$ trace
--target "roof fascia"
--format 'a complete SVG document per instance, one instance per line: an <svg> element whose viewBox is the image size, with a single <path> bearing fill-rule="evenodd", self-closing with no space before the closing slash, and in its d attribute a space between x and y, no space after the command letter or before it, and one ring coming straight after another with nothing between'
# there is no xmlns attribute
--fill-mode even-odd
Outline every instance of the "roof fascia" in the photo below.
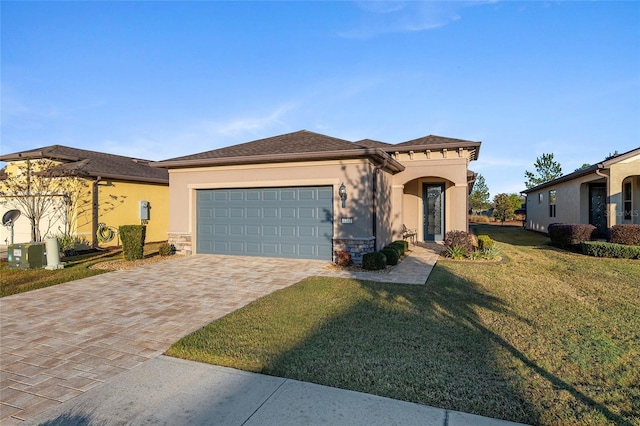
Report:
<svg viewBox="0 0 640 426"><path fill-rule="evenodd" d="M473 159L478 159L481 143L482 142L462 142L460 143L442 143L422 145L400 146L391 145L387 148L385 148L385 151L390 152L402 152L417 151L436 150L447 149L470 148L475 148L475 155Z"/></svg>

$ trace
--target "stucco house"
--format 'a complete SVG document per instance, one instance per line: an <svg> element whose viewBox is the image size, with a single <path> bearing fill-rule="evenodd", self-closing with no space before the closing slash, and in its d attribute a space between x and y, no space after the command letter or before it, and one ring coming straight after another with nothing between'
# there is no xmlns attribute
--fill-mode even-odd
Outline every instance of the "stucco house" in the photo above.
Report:
<svg viewBox="0 0 640 426"><path fill-rule="evenodd" d="M403 228L416 230L418 241L441 241L448 230L467 230L468 195L476 175L468 169L469 162L477 159L481 143L436 136L428 136L397 144L368 140L353 142L304 130L155 163L151 166L169 169L170 193L169 241L183 252L307 258L332 260L339 250L347 249L358 263L363 253L378 250L393 240L403 238Z"/></svg>
<svg viewBox="0 0 640 426"><path fill-rule="evenodd" d="M523 191L527 197L526 228L546 233L549 223L572 223L591 224L597 227L600 234L605 236L607 228L617 224L640 224L640 147L627 152L602 161L587 168L581 169L546 183Z"/></svg>
<svg viewBox="0 0 640 426"><path fill-rule="evenodd" d="M70 233L84 238L94 245L100 245L96 235L100 222L116 229L122 225L146 223L146 241L166 241L169 223L168 214L169 179L167 170L149 167L150 161L57 145L1 155L0 160L7 163L0 179L0 189L8 176L25 173L27 163L50 164L54 167L50 169L59 179L72 178L79 182L74 188L80 195L75 210L64 207L72 194L59 193L45 194L54 200L45 213L40 228L41 237L60 235L67 229ZM31 224L23 214L14 225L14 243L31 242ZM0 214L18 208L10 193L0 199ZM0 245L10 241L10 229L2 226L0 230ZM116 245L118 239L114 239L101 245ZM147 220L142 218L141 214L148 214Z"/></svg>

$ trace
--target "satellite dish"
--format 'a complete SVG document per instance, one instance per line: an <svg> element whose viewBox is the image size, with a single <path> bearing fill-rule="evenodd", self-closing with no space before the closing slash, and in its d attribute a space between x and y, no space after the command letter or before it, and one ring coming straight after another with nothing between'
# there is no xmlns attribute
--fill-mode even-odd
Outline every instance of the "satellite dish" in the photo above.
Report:
<svg viewBox="0 0 640 426"><path fill-rule="evenodd" d="M21 213L19 210L15 209L7 211L2 218L2 222L4 226L12 226L15 221L20 217Z"/></svg>

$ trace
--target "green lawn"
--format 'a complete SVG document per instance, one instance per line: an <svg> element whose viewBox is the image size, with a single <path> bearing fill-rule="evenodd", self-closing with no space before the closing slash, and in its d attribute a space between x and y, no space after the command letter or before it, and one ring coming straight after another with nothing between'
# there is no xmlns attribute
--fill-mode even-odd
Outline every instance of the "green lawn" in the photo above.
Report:
<svg viewBox="0 0 640 426"><path fill-rule="evenodd" d="M640 424L640 261L592 258L551 248L544 237L513 227L483 225L481 232L490 234L498 243L506 257L502 263L477 263L440 260L425 286L384 284L344 279L313 277L261 299L180 340L168 351L170 355L386 396L409 401L532 424Z"/></svg>
<svg viewBox="0 0 640 426"><path fill-rule="evenodd" d="M18 269L10 266L6 260L0 261L0 297L11 295L54 285L104 273L108 271L96 269L89 269L90 266L100 262L122 258L122 249L117 249L104 252L100 252L60 259L65 263L65 268L56 270L36 269ZM145 256L157 254L160 243L150 243L145 246Z"/></svg>

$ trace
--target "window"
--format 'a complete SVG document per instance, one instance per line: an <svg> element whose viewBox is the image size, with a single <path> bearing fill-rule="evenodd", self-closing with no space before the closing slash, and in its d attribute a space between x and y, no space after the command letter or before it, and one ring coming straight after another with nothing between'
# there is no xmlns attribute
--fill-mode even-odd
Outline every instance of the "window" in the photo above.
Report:
<svg viewBox="0 0 640 426"><path fill-rule="evenodd" d="M549 217L555 218L556 216L556 190L550 190L549 193Z"/></svg>
<svg viewBox="0 0 640 426"><path fill-rule="evenodd" d="M538 195L538 201L540 205L543 201L543 194L541 191Z"/></svg>
<svg viewBox="0 0 640 426"><path fill-rule="evenodd" d="M623 196L624 216L624 220L632 220L632 183L628 182L623 184Z"/></svg>

